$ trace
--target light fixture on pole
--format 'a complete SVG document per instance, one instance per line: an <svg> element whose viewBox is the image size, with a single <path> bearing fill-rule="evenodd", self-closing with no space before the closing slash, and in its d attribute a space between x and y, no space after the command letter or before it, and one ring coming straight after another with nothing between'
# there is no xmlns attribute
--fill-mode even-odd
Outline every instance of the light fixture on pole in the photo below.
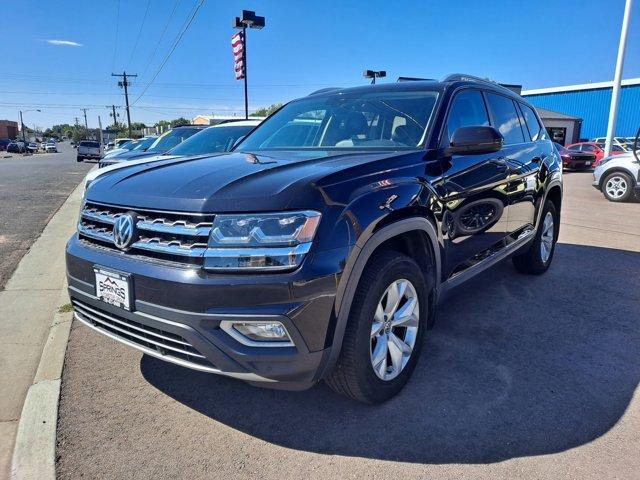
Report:
<svg viewBox="0 0 640 480"><path fill-rule="evenodd" d="M241 34L235 34L232 38L232 45L235 61L236 79L244 79L245 116L248 120L248 101L247 58L247 37L246 32L247 28L258 29L264 28L265 24L265 18L261 16L257 16L254 11L243 10L240 18L236 16L232 27L242 30Z"/></svg>
<svg viewBox="0 0 640 480"><path fill-rule="evenodd" d="M363 74L364 78L370 78L372 79L371 84L375 84L376 82L375 83L376 78L381 78L386 77L386 71L365 70Z"/></svg>

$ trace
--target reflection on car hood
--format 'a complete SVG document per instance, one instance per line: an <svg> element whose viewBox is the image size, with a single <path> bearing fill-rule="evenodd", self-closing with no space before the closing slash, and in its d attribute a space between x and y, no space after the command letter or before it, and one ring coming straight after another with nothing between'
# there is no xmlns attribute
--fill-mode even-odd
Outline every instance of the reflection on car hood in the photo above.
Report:
<svg viewBox="0 0 640 480"><path fill-rule="evenodd" d="M316 181L324 177L354 166L379 160L389 161L391 157L402 155L407 152L338 152L313 150L309 151L270 151L266 154L258 154L235 152L203 157L183 157L173 160L146 162L113 171L90 186L86 197L93 201L110 204L152 209L199 212L244 211L266 211L276 208L298 208L294 203L303 189L313 188Z"/></svg>

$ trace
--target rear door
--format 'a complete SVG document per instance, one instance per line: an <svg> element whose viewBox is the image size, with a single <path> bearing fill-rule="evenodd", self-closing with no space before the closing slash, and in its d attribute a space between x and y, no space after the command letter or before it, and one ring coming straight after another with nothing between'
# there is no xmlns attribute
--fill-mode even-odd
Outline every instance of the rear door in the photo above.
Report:
<svg viewBox="0 0 640 480"><path fill-rule="evenodd" d="M486 97L493 126L502 133L505 139L505 145L503 150L509 170L506 194L508 198L508 208L509 214L507 226L507 233L515 238L525 229L533 227L535 220L537 193L537 177L541 163L541 159L545 154L540 149L538 140L542 134L542 127L533 128L537 118L533 112L528 109L526 114L532 124L533 137L529 131L524 118L524 114L520 113L518 102L507 96L492 92L487 92Z"/></svg>
<svg viewBox="0 0 640 480"><path fill-rule="evenodd" d="M488 154L456 155L442 158L443 179L441 184L437 187L443 201L442 229L445 246L445 279L462 272L484 258L494 249L500 249L507 231L507 165L502 151ZM463 89L455 94L450 104L447 120L442 133L443 139L440 146L448 146L455 129L465 126L488 126L490 122L484 99L480 89Z"/></svg>

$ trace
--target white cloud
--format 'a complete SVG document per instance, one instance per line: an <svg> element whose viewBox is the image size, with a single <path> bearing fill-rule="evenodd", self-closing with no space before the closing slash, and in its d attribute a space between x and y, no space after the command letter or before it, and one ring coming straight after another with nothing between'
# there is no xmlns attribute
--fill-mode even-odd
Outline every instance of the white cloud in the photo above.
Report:
<svg viewBox="0 0 640 480"><path fill-rule="evenodd" d="M53 45L60 46L66 46L79 47L84 46L81 44L73 41L65 40L57 40L51 39L46 41L48 42L48 43Z"/></svg>

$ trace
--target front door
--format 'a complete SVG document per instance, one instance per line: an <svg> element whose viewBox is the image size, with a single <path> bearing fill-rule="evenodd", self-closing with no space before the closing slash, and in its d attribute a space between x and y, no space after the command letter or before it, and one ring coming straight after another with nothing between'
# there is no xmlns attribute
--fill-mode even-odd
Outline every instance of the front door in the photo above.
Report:
<svg viewBox="0 0 640 480"><path fill-rule="evenodd" d="M438 185L439 194L443 204L442 219L443 238L445 246L444 272L444 280L463 272L501 247L507 232L507 185L508 165L502 151L488 154L468 155L455 155L442 159L443 179ZM489 118L483 96L479 90L465 89L455 94L449 110L444 135L449 142L454 131L459 127L489 125Z"/></svg>

